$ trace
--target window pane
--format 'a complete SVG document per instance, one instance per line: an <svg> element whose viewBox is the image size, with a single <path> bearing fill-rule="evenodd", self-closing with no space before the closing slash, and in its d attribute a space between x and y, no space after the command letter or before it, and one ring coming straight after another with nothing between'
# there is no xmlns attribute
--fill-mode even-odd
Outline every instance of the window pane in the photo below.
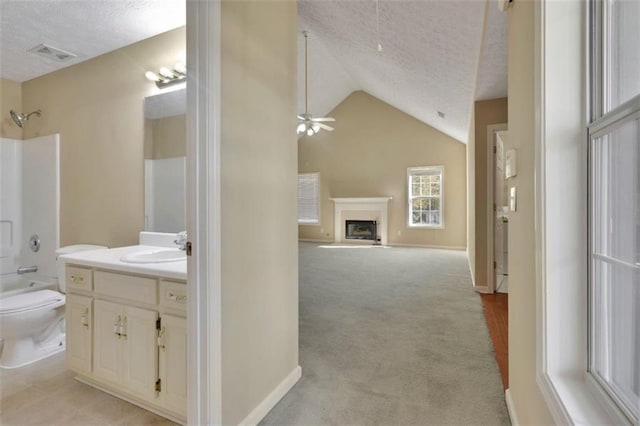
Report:
<svg viewBox="0 0 640 426"><path fill-rule="evenodd" d="M440 166L425 166L425 167L408 168L408 178L409 206L408 219L409 225L423 226L427 225L434 226L438 226L442 225L441 219L442 201L442 172L443 168Z"/></svg>
<svg viewBox="0 0 640 426"><path fill-rule="evenodd" d="M319 173L312 173L308 174L298 174L298 223L312 224L319 223L319 198L320 194L319 189Z"/></svg>
<svg viewBox="0 0 640 426"><path fill-rule="evenodd" d="M640 120L636 119L628 122L611 133L595 139L592 147L593 169L593 210L594 251L630 263L640 263Z"/></svg>
<svg viewBox="0 0 640 426"><path fill-rule="evenodd" d="M605 381L627 409L637 418L640 414L640 268L627 265L622 265L596 260L594 267L594 329L594 371Z"/></svg>
<svg viewBox="0 0 640 426"><path fill-rule="evenodd" d="M640 93L640 2L636 0L608 0L606 4L608 17L605 24L607 28L606 47L606 64L607 80L605 84L605 90L608 100L608 105L605 109L609 111L632 98Z"/></svg>

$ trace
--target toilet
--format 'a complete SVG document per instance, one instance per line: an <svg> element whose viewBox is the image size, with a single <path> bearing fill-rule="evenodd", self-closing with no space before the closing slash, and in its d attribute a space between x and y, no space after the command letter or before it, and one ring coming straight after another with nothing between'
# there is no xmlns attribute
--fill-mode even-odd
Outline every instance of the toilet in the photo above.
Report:
<svg viewBox="0 0 640 426"><path fill-rule="evenodd" d="M21 367L27 365L58 353L65 349L65 330L64 325L65 285L64 262L57 261L58 286L60 291L48 290L49 289L23 293L7 297L0 298L0 338L2 342L2 353L0 357L0 367L7 369ZM63 247L56 250L56 260L60 255L83 251L104 249L108 248L103 246L82 244Z"/></svg>

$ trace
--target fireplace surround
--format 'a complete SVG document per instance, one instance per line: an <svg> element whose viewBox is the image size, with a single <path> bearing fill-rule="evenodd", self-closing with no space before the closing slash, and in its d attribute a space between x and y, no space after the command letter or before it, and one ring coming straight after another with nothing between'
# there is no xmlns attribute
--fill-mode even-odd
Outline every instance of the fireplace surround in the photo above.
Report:
<svg viewBox="0 0 640 426"><path fill-rule="evenodd" d="M386 245L388 241L388 204L392 197L355 197L353 198L330 198L334 203L334 241L337 243L343 242L358 243L368 243L376 239L364 240L346 238L346 221L376 221L376 236L382 245Z"/></svg>

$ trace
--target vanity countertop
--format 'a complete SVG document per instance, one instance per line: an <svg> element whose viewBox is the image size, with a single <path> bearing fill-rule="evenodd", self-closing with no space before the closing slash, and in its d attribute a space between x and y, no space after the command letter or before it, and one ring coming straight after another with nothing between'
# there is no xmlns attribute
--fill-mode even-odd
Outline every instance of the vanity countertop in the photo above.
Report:
<svg viewBox="0 0 640 426"><path fill-rule="evenodd" d="M110 249L94 250L81 252L60 256L60 260L70 264L101 268L110 269L126 272L157 276L164 278L183 280L187 279L187 261L180 261L161 263L130 263L121 261L121 257L130 254L162 248L162 247L143 245L136 245Z"/></svg>

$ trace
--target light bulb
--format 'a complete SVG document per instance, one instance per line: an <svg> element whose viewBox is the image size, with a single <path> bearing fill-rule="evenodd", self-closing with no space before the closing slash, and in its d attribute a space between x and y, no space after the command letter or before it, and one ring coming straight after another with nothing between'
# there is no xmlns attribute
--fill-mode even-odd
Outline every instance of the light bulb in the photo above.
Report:
<svg viewBox="0 0 640 426"><path fill-rule="evenodd" d="M183 62L177 62L174 67L175 71L182 74L186 74L186 68Z"/></svg>
<svg viewBox="0 0 640 426"><path fill-rule="evenodd" d="M147 71L145 74L145 76L148 80L153 81L159 81L160 79L157 75L157 74L151 71Z"/></svg>
<svg viewBox="0 0 640 426"><path fill-rule="evenodd" d="M162 76L166 78L170 79L174 77L174 74L167 68L166 67L162 67L159 71Z"/></svg>
<svg viewBox="0 0 640 426"><path fill-rule="evenodd" d="M312 136L314 133L314 131L312 127L309 127L306 132L308 136Z"/></svg>
<svg viewBox="0 0 640 426"><path fill-rule="evenodd" d="M313 124L312 127L312 129L314 133L318 133L320 129L320 126L317 124Z"/></svg>
<svg viewBox="0 0 640 426"><path fill-rule="evenodd" d="M297 133L304 133L306 128L306 127L304 123L300 123L297 127Z"/></svg>

